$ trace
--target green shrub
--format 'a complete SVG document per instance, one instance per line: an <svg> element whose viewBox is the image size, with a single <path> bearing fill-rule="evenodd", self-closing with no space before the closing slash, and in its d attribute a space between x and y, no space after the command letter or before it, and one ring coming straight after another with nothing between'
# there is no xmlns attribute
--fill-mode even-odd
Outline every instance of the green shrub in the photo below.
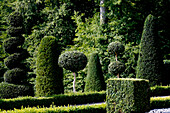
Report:
<svg viewBox="0 0 170 113"><path fill-rule="evenodd" d="M166 97L154 97L150 99L150 109L154 109L165 108L169 108L170 104L170 96Z"/></svg>
<svg viewBox="0 0 170 113"><path fill-rule="evenodd" d="M25 112L24 113L28 112L30 113L34 112L38 113L36 112L41 113L39 112L44 113L106 113L106 105L104 104L100 104L102 105L90 105L74 106L62 107L50 106L50 108L44 108L46 107L41 108L33 107L34 108L27 107L29 108L15 109L14 111L10 110L6 111L2 111L2 113L9 113L7 112L14 113L21 113Z"/></svg>
<svg viewBox="0 0 170 113"><path fill-rule="evenodd" d="M136 79L120 78L117 78L113 79L109 79L107 83L106 101L107 105L107 112L109 113L113 113L124 112L129 113L133 112L138 113L143 113L148 111L150 102L149 104L150 99L149 92L149 81L142 79Z"/></svg>
<svg viewBox="0 0 170 113"><path fill-rule="evenodd" d="M9 70L5 72L4 77L4 81L10 83L17 84L21 84L26 82L27 75L26 77L27 72L19 68L16 68Z"/></svg>
<svg viewBox="0 0 170 113"><path fill-rule="evenodd" d="M13 37L18 36L21 34L23 34L24 30L23 31L23 27L19 26L20 27L9 26L7 30L7 34L13 36Z"/></svg>
<svg viewBox="0 0 170 113"><path fill-rule="evenodd" d="M86 81L85 87L85 91L101 91L106 89L106 85L104 79L103 73L102 71L100 62L99 57L97 53L92 53L89 60L88 71Z"/></svg>
<svg viewBox="0 0 170 113"><path fill-rule="evenodd" d="M149 88L151 89L150 96L150 97L159 96L165 96L170 95L170 86L156 86Z"/></svg>
<svg viewBox="0 0 170 113"><path fill-rule="evenodd" d="M17 46L19 46L23 44L25 39L24 37L20 36L18 37L13 37L5 40L3 44L3 45L5 52L10 53L10 54L15 52L17 48Z"/></svg>
<svg viewBox="0 0 170 113"><path fill-rule="evenodd" d="M23 19L22 15L18 12L14 12L10 14L8 18L8 23L9 21L8 25L9 24L12 26L19 27L17 26L22 26L23 24Z"/></svg>
<svg viewBox="0 0 170 113"><path fill-rule="evenodd" d="M108 46L108 52L111 54L116 54L114 53L118 54L123 52L125 48L124 47L120 42L116 41L117 42L111 42Z"/></svg>
<svg viewBox="0 0 170 113"><path fill-rule="evenodd" d="M121 74L125 69L125 65L122 63L118 61L113 61L115 62L111 62L108 67L108 72L114 75Z"/></svg>
<svg viewBox="0 0 170 113"><path fill-rule="evenodd" d="M60 49L58 46L58 42L57 42L55 37L51 36L47 36L42 39L38 49L38 55L36 65L37 63L36 75L37 73L36 82L36 86L35 84L36 91L36 95L39 96L48 96L50 95L64 93L63 80L63 70L58 65L58 58L60 54Z"/></svg>
<svg viewBox="0 0 170 113"><path fill-rule="evenodd" d="M11 109L11 110L15 108L19 109L23 106L24 107L38 107L36 106L43 107L50 107L51 104L58 106L70 105L83 104L91 103L104 102L106 98L106 92L104 91L100 92L96 92L80 93L60 94L51 96L52 97L38 97L40 98L34 97L24 97L9 99L0 99L0 109L7 110Z"/></svg>
<svg viewBox="0 0 170 113"><path fill-rule="evenodd" d="M137 78L149 79L148 80L150 81L150 85L152 86L158 84L160 84L161 80L162 73L160 72L162 71L161 67L163 63L163 61L160 50L158 49L160 49L158 45L160 45L159 42L158 32L157 29L157 24L156 26L157 21L156 16L155 18L152 14L148 15L146 19L144 24L143 33L141 39L139 54L139 56L137 64Z"/></svg>
<svg viewBox="0 0 170 113"><path fill-rule="evenodd" d="M17 85L3 82L1 83L0 84L0 98L15 98L19 96L22 96L33 95L33 91L30 86L24 85Z"/></svg>
<svg viewBox="0 0 170 113"><path fill-rule="evenodd" d="M164 64L163 68L164 66L163 73L163 79L162 84L165 85L170 85L170 80L169 82L170 76L170 60L164 60Z"/></svg>
<svg viewBox="0 0 170 113"><path fill-rule="evenodd" d="M62 67L73 72L77 72L85 68L87 63L87 58L83 53L76 51L68 51L70 52L65 52L65 53L60 55L59 59L58 64Z"/></svg>

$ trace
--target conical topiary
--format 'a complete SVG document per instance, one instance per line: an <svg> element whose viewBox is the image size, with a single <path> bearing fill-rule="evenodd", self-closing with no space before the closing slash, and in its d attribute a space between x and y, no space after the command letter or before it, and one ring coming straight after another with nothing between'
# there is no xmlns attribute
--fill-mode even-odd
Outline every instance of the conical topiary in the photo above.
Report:
<svg viewBox="0 0 170 113"><path fill-rule="evenodd" d="M63 69L58 66L58 58L60 54L60 50L58 46L58 43L55 37L51 36L45 36L41 41L38 49L38 53L36 65L37 65L36 74L36 82L35 86L36 90L36 96L49 96L55 94L59 94L64 93L63 80Z"/></svg>
<svg viewBox="0 0 170 113"><path fill-rule="evenodd" d="M104 79L103 73L101 67L100 60L99 62L99 57L97 53L92 53L89 60L88 68L87 79L86 77L85 91L101 91L106 89L106 85Z"/></svg>
<svg viewBox="0 0 170 113"><path fill-rule="evenodd" d="M143 33L141 39L139 54L139 56L137 64L137 78L149 79L151 87L153 85L159 84L161 80L161 67L163 63L162 57L161 56L161 52L159 46L159 40L157 28L157 20L152 14L148 15L146 19L144 24Z"/></svg>

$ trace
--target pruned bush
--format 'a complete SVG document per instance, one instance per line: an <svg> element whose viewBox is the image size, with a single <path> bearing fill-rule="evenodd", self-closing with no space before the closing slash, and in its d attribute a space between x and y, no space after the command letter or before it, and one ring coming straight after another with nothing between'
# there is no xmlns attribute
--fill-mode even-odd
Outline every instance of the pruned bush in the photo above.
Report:
<svg viewBox="0 0 170 113"><path fill-rule="evenodd" d="M16 26L14 27L21 26L23 25L23 19L22 15L18 12L14 12L10 14L8 18L9 24L12 26Z"/></svg>
<svg viewBox="0 0 170 113"><path fill-rule="evenodd" d="M70 52L66 52L60 55L58 63L59 65L60 66L66 69L67 70L69 70L73 72L78 72L80 70L84 69L86 66L87 62L87 58L83 53L76 51L68 51Z"/></svg>
<svg viewBox="0 0 170 113"><path fill-rule="evenodd" d="M98 54L96 53L92 53L89 60L88 70L87 75L85 87L85 91L101 91L106 89L106 85L103 74L101 67L101 66Z"/></svg>
<svg viewBox="0 0 170 113"><path fill-rule="evenodd" d="M26 82L27 75L26 77L27 72L19 68L14 68L14 69L6 71L4 75L4 81L8 83L18 84L22 84Z"/></svg>
<svg viewBox="0 0 170 113"><path fill-rule="evenodd" d="M10 54L15 52L17 50L17 46L19 46L23 44L25 40L25 38L21 36L17 36L19 37L13 37L5 40L3 44L3 45L5 52L10 53Z"/></svg>
<svg viewBox="0 0 170 113"><path fill-rule="evenodd" d="M170 80L169 82L170 76L170 60L164 60L164 64L163 68L164 66L163 71L163 79L162 84L165 85L170 85Z"/></svg>
<svg viewBox="0 0 170 113"><path fill-rule="evenodd" d="M118 112L125 113L144 113L149 111L150 109L150 97L149 92L150 94L149 81L147 80L141 79L137 79L119 78L115 78L113 79L109 79L107 83L107 88L106 95L107 113L120 113Z"/></svg>
<svg viewBox="0 0 170 113"><path fill-rule="evenodd" d="M139 56L137 64L137 78L148 79L150 81L150 85L153 86L161 83L162 75L163 60L160 49L159 45L159 38L157 28L158 30L157 23L157 18L150 14L151 15L148 15L145 21L142 35L141 40L139 52Z"/></svg>
<svg viewBox="0 0 170 113"><path fill-rule="evenodd" d="M119 61L113 61L115 62L111 62L108 67L108 72L114 75L120 74L125 70L125 66L124 63L123 63Z"/></svg>
<svg viewBox="0 0 170 113"><path fill-rule="evenodd" d="M31 95L29 96L33 95L33 91L31 87L26 85L17 85L4 82L0 83L0 98L15 98L19 96L24 96Z"/></svg>
<svg viewBox="0 0 170 113"><path fill-rule="evenodd" d="M19 26L20 27L9 26L7 30L7 34L11 35L13 37L17 36L21 34L23 34L24 30L23 31L23 27Z"/></svg>
<svg viewBox="0 0 170 113"><path fill-rule="evenodd" d="M58 58L60 54L60 50L58 46L58 43L55 37L51 36L47 36L42 39L40 44L38 48L38 55L36 65L37 65L36 74L36 82L35 86L36 90L36 95L39 96L48 96L50 95L64 93L63 80L63 69L58 66Z"/></svg>
<svg viewBox="0 0 170 113"><path fill-rule="evenodd" d="M124 47L122 43L117 41L115 42L111 42L108 46L108 52L111 54L116 54L114 53L118 54L123 52L125 48Z"/></svg>

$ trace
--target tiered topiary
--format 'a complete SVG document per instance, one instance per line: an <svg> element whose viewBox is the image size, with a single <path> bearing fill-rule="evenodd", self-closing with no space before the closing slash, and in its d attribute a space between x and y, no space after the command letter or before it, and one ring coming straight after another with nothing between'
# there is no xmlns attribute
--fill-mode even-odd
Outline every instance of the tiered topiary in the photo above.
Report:
<svg viewBox="0 0 170 113"><path fill-rule="evenodd" d="M60 49L58 45L58 43L55 37L51 36L45 36L41 41L41 42L38 49L38 55L36 65L37 65L36 74L36 86L35 84L36 92L36 96L49 96L55 94L60 94L64 93L63 78L63 69L58 66L58 58L60 54Z"/></svg>
<svg viewBox="0 0 170 113"><path fill-rule="evenodd" d="M118 57L118 54L122 53L124 51L124 47L120 42L116 41L117 42L113 42L108 45L108 51L110 55L115 54L115 59L116 61L111 62L108 67L108 72L114 75L117 75L118 79L119 78L121 73L125 70L125 66L124 63L120 62L117 57Z"/></svg>
<svg viewBox="0 0 170 113"><path fill-rule="evenodd" d="M161 67L163 67L163 60L162 58L160 49L159 45L159 38L157 28L157 20L152 14L148 15L145 21L144 26L143 33L141 39L139 54L139 56L137 64L137 78L148 79L150 82L151 87L153 85L160 84L162 74L161 71L162 70Z"/></svg>
<svg viewBox="0 0 170 113"><path fill-rule="evenodd" d="M106 85L104 80L103 71L102 73L101 65L99 59L98 53L92 53L89 60L88 71L86 81L85 87L85 91L101 91L106 89Z"/></svg>
<svg viewBox="0 0 170 113"><path fill-rule="evenodd" d="M7 31L8 33L8 35L13 36L10 38L5 40L3 44L3 45L5 52L11 54L11 55L7 57L4 61L5 64L9 70L6 71L4 75L4 82L0 84L0 98L11 98L19 96L33 95L33 90L27 80L27 72L28 70L23 62L29 55L27 51L28 50L23 49L22 46L25 40L23 36L22 35L24 30L23 29L23 20L22 15L18 12L13 12L9 17L9 25L10 25Z"/></svg>
<svg viewBox="0 0 170 113"><path fill-rule="evenodd" d="M75 86L76 78L76 73L81 70L85 68L87 63L87 58L83 53L76 51L72 51L70 52L66 52L60 55L58 63L59 65L60 66L66 69L67 70L68 70L72 71L74 76L73 87L73 92L76 92Z"/></svg>

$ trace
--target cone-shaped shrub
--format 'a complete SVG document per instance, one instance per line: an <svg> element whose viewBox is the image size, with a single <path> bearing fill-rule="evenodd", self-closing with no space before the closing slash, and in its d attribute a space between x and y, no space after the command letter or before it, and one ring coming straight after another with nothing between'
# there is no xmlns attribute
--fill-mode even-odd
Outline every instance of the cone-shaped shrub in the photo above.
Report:
<svg viewBox="0 0 170 113"><path fill-rule="evenodd" d="M85 87L85 91L101 91L106 89L106 85L104 79L103 73L101 67L100 60L99 62L99 57L97 53L92 53L89 60L88 71L86 81Z"/></svg>
<svg viewBox="0 0 170 113"><path fill-rule="evenodd" d="M163 63L159 46L159 39L157 29L157 24L156 26L157 20L152 14L148 15L146 19L144 24L143 33L141 39L139 54L139 56L137 64L137 78L149 79L150 83L150 85L155 85L159 83L160 83L161 79L161 67Z"/></svg>
<svg viewBox="0 0 170 113"><path fill-rule="evenodd" d="M62 67L66 69L67 70L68 70L72 71L74 76L73 87L73 92L77 91L75 89L76 76L76 72L85 68L87 63L87 59L86 55L83 54L83 53L76 51L69 51L71 52L66 52L60 55L58 63L60 67Z"/></svg>
<svg viewBox="0 0 170 113"><path fill-rule="evenodd" d="M38 50L38 55L36 65L37 65L36 74L37 74L36 79L36 86L35 84L36 91L36 95L39 96L47 96L55 94L59 94L64 93L63 80L63 70L58 65L58 58L60 54L60 50L58 46L58 43L55 37L51 36L45 36L41 41Z"/></svg>

